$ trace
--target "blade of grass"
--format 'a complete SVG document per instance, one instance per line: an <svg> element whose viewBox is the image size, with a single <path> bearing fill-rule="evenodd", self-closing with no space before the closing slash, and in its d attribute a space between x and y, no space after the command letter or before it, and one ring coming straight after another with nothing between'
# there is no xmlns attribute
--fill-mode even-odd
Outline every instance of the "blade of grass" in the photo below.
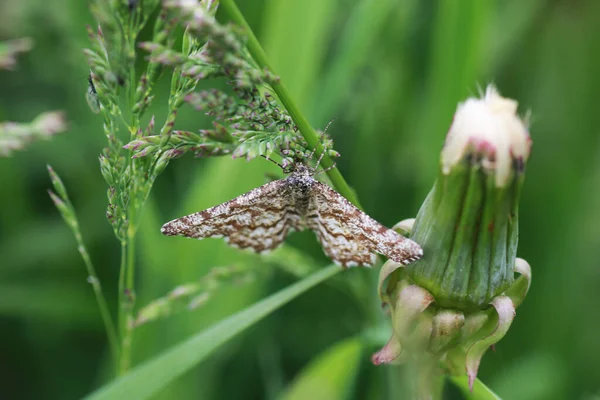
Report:
<svg viewBox="0 0 600 400"><path fill-rule="evenodd" d="M319 138L315 131L294 101L283 84L280 81L271 85L273 89L287 110L309 146L316 149L316 158L324 151L323 145L319 142ZM247 47L251 55L261 68L265 68L275 74L277 74L270 65L268 61L265 53L253 32L233 0L221 0L221 9L225 11L233 22L245 29L248 37ZM333 160L326 154L322 160L321 165L326 171L332 183L338 191L341 194L358 207L360 207L357 197L347 183L337 168L333 167Z"/></svg>
<svg viewBox="0 0 600 400"><path fill-rule="evenodd" d="M199 333L182 343L162 354L132 370L129 374L118 379L91 394L87 399L103 399L126 398L144 399L153 395L172 381L205 359L222 345L252 325L306 291L341 271L338 266L331 266L313 274L299 282L295 283L248 308Z"/></svg>
<svg viewBox="0 0 600 400"><path fill-rule="evenodd" d="M336 343L313 360L296 378L281 400L299 400L313 398L322 398L332 400L342 400L350 397L351 393L360 364L363 348L360 338L354 337Z"/></svg>
<svg viewBox="0 0 600 400"><path fill-rule="evenodd" d="M465 374L464 376L455 376L449 377L450 381L459 388L467 400L501 400L501 398L497 395L482 382L478 378L475 381L472 393L469 389L468 378Z"/></svg>

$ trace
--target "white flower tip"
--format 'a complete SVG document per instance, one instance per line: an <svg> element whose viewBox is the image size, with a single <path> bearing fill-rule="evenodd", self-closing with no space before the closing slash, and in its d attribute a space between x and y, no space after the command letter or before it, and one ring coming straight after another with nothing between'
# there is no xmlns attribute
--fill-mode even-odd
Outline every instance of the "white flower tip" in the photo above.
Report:
<svg viewBox="0 0 600 400"><path fill-rule="evenodd" d="M517 115L518 104L515 100L503 98L493 85L488 85L481 98L470 98L458 105L453 122L447 135L442 155L442 172L447 175L453 167L468 154L476 155L484 168L495 173L497 186L504 186L508 179L514 162L521 164L525 162L529 156L531 144L526 122Z"/></svg>

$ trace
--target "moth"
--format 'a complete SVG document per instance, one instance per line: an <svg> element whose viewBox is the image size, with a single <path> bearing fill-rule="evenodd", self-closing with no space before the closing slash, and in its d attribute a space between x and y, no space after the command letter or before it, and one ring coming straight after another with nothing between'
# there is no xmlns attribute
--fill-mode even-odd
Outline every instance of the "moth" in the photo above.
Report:
<svg viewBox="0 0 600 400"><path fill-rule="evenodd" d="M344 267L373 265L376 261L376 252L394 261L405 265L422 258L422 248L416 243L387 228L364 213L327 185L313 178L316 169L298 162L283 170L290 175L266 184L215 207L179 218L164 224L161 230L166 236L181 236L199 239L210 237L223 237L228 244L234 247L253 250L258 253L266 253L280 246L290 232L311 229L316 235L326 255L339 265Z"/></svg>

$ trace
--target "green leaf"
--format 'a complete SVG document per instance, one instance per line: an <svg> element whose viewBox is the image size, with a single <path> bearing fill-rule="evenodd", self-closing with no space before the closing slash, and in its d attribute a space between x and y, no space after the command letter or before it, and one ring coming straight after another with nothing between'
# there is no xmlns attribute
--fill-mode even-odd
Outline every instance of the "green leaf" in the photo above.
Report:
<svg viewBox="0 0 600 400"><path fill-rule="evenodd" d="M182 343L134 369L127 375L114 381L88 396L89 400L124 398L145 399L156 393L172 381L196 365L204 360L222 345L269 314L309 289L341 271L338 266L330 266L311 275L303 280L299 281L244 310L195 335Z"/></svg>
<svg viewBox="0 0 600 400"><path fill-rule="evenodd" d="M465 375L463 376L454 376L449 378L461 391L467 400L501 400L501 398L497 395L483 383L479 379L475 378L474 385L472 393L469 389L468 377Z"/></svg>
<svg viewBox="0 0 600 400"><path fill-rule="evenodd" d="M359 338L349 338L335 344L318 356L302 371L282 398L286 400L298 400L316 398L322 398L330 400L340 400L348 398L356 377L360 363L363 347Z"/></svg>

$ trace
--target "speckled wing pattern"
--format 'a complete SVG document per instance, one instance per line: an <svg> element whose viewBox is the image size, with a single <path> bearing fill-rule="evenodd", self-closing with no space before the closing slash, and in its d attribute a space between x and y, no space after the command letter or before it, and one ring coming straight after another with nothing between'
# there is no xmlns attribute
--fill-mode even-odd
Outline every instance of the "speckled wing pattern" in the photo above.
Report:
<svg viewBox="0 0 600 400"><path fill-rule="evenodd" d="M373 265L376 261L376 253L382 254L395 262L406 264L418 260L422 255L422 250L418 244L385 227L354 206L341 195L326 185L313 179L304 168L304 173L294 173L287 178L271 182L222 204L197 213L182 217L167 223L162 228L162 233L169 236L182 236L200 239L210 237L224 237L229 245L240 248L248 248L258 253L265 253L278 247L292 230L300 231L309 228L315 232L325 252L336 264L346 267L362 265Z"/></svg>
<svg viewBox="0 0 600 400"><path fill-rule="evenodd" d="M299 215L295 211L289 200L289 194L290 188L286 181L282 179L261 186L220 205L176 219L165 224L161 229L162 233L168 236L182 236L200 239L211 237L224 237L229 245L239 248L249 248L258 253L265 253L279 246L291 230L299 230L303 229Z"/></svg>
<svg viewBox="0 0 600 400"><path fill-rule="evenodd" d="M423 253L418 244L402 236L393 230L382 225L357 208L341 195L325 184L315 181L312 188L314 193L307 216L307 224L316 234L326 254L338 264L347 267L361 265L373 265L376 261L375 253L379 253L396 262L406 265L421 258Z"/></svg>

